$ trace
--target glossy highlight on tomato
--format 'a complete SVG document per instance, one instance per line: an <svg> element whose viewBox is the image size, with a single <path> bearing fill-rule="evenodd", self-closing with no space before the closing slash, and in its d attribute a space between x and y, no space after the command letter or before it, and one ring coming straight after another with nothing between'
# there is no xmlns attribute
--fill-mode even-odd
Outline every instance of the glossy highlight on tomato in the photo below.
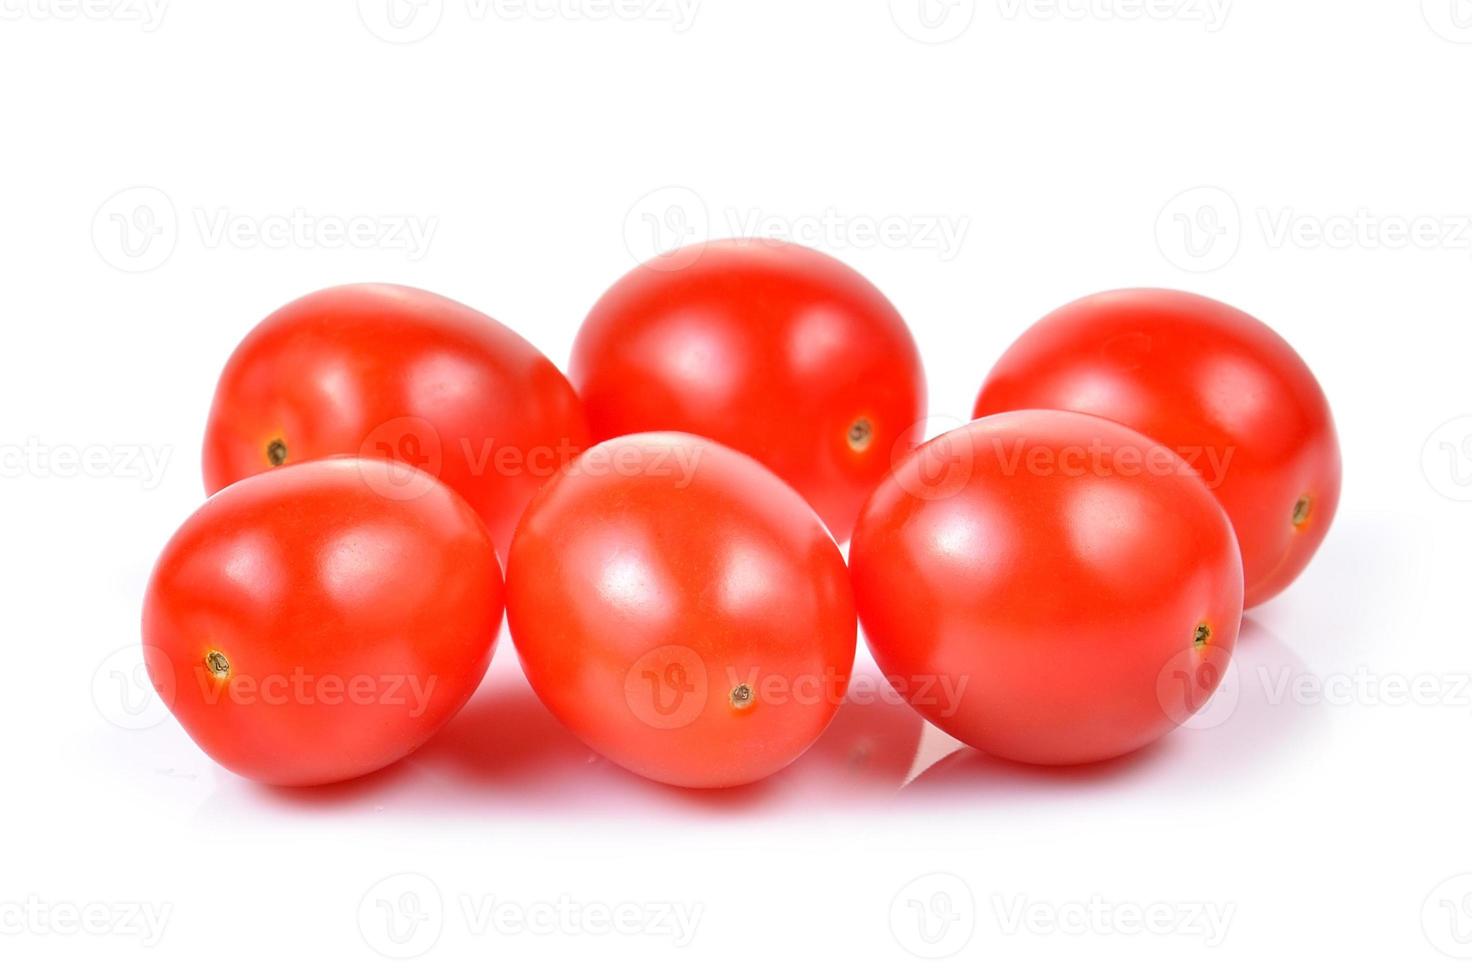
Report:
<svg viewBox="0 0 1472 980"><path fill-rule="evenodd" d="M689 434L659 433L622 437L591 448L546 487L529 506L513 542L507 572L507 619L528 680L546 706L591 748L641 776L682 787L727 787L750 783L780 770L801 755L827 727L845 694L854 658L857 628L850 583L841 553L816 516L793 489L748 456Z"/></svg>
<svg viewBox="0 0 1472 980"><path fill-rule="evenodd" d="M609 289L586 318L574 346L569 374L586 406L594 437L600 440L635 432L673 430L701 435L744 452L770 468L803 495L840 541L847 540L862 502L888 471L892 456L918 446L926 403L923 369L912 336L894 306L864 277L839 261L799 245L763 240L698 243L639 267Z"/></svg>
<svg viewBox="0 0 1472 980"><path fill-rule="evenodd" d="M315 785L353 778L389 765L417 749L466 703L487 670L504 611L502 581L491 539L482 521L461 497L423 472L406 464L368 459L340 459L302 463L241 480L208 499L176 532L158 560L146 591L142 630L149 676L186 731L216 762L249 779L280 785Z"/></svg>
<svg viewBox="0 0 1472 980"><path fill-rule="evenodd" d="M342 454L397 459L429 472L461 494L484 519L503 556L523 507L543 482L590 442L577 394L559 370L527 341L492 318L437 294L399 285L367 284L329 288L298 299L272 314L251 332L232 355L220 379L208 423L204 451L204 482L210 494L247 476L287 464Z"/></svg>
<svg viewBox="0 0 1472 980"><path fill-rule="evenodd" d="M1090 413L1125 424L1176 450L1206 478L1234 523L1245 566L1247 607L1257 606L1278 594L1299 576L1323 542L1338 507L1341 483L1340 449L1330 409L1320 385L1298 354L1268 326L1238 309L1200 296L1170 290L1134 289L1099 294L1058 309L1024 333L994 367L977 397L975 417L1028 408L1059 409Z"/></svg>
<svg viewBox="0 0 1472 980"><path fill-rule="evenodd" d="M1097 762L1140 749L1181 724L1206 702L1226 668L1241 625L1242 565L1230 522L1202 479L1171 450L1114 422L1072 412L1024 411L986 417L927 443L901 463L868 501L849 552L858 613L875 660L900 693L930 721L971 746L1014 761L1058 765Z"/></svg>

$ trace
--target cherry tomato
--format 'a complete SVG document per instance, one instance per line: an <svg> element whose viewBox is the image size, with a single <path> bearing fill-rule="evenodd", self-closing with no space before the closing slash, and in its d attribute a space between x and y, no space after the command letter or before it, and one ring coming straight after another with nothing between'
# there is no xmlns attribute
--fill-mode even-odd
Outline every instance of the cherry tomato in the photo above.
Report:
<svg viewBox="0 0 1472 980"><path fill-rule="evenodd" d="M1061 308L1031 328L1007 351L986 380L974 408L977 417L1029 407L1080 411L1119 421L1178 451L1209 482L1231 518L1243 552L1247 606L1259 605L1282 591L1303 571L1327 534L1340 497L1341 463L1336 432L1327 400L1310 370L1286 342L1263 323L1230 306L1188 293L1142 289L1102 293Z"/></svg>
<svg viewBox="0 0 1472 980"><path fill-rule="evenodd" d="M796 492L748 456L688 434L657 433L624 437L595 446L549 483L528 508L514 539L507 570L507 619L529 682L548 708L590 747L624 767L651 779L686 787L729 787L758 780L790 764L822 734L845 694L855 651L857 626L846 568L837 546Z"/></svg>
<svg viewBox="0 0 1472 980"><path fill-rule="evenodd" d="M569 375L584 401L595 439L645 431L674 430L702 435L751 455L798 489L840 541L847 540L861 504L889 469L892 454L909 452L920 440L917 423L925 413L924 376L917 349L899 313L872 284L841 262L801 246L770 241L724 241L693 245L633 271L604 294L587 318L574 344Z"/></svg>
<svg viewBox="0 0 1472 980"><path fill-rule="evenodd" d="M340 459L302 463L242 480L210 498L172 537L157 563L146 593L143 628L148 674L190 736L218 763L250 779L281 785L313 785L348 779L385 767L414 751L464 705L486 672L500 625L503 603L502 582L491 539L482 521L460 496L411 465L367 459Z"/></svg>
<svg viewBox="0 0 1472 980"><path fill-rule="evenodd" d="M849 553L859 616L875 659L903 696L934 724L976 748L1017 762L1074 764L1105 760L1145 746L1190 717L1216 688L1236 642L1242 613L1242 565L1229 521L1203 481L1172 451L1116 423L1074 412L1028 411L986 417L928 443L902 462L866 505Z"/></svg>
<svg viewBox="0 0 1472 980"><path fill-rule="evenodd" d="M449 299L420 290L390 285L351 285L321 290L287 305L258 325L234 352L221 377L208 424L204 452L204 473L207 492L279 465L343 454L396 458L434 474L466 498L485 521L503 556L522 509L538 487L588 443L586 423L574 391L556 367L521 337L489 317Z"/></svg>

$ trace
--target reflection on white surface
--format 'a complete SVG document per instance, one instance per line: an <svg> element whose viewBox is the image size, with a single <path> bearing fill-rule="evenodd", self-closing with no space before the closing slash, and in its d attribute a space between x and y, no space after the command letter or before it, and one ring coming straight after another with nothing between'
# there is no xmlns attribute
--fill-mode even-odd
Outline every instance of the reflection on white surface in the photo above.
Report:
<svg viewBox="0 0 1472 980"><path fill-rule="evenodd" d="M1127 797L1153 785L1167 790L1209 769L1215 782L1259 777L1305 752L1324 713L1302 703L1277 703L1259 677L1282 671L1301 675L1306 669L1301 660L1270 632L1248 620L1232 666L1239 673L1229 711L1203 710L1209 726L1182 728L1144 750L1111 762L1068 768L1031 767L988 758L921 720L866 662L829 731L793 766L757 785L704 792L666 787L635 776L591 752L548 713L526 684L513 655L502 649L478 697L427 746L398 765L349 783L319 788L286 790L257 786L218 770L190 744L177 749L208 773L214 788L203 802L205 818L230 823L261 807L313 813L364 809L472 820L493 813L575 819L587 811L637 813L651 818L677 820L694 810L776 820L818 818L827 813L940 804L968 809L979 803L1028 805L1053 800L1064 807L1080 787Z"/></svg>
<svg viewBox="0 0 1472 980"><path fill-rule="evenodd" d="M1054 795L1066 799L1081 786L1111 793L1137 793L1152 785L1168 789L1190 783L1201 771L1209 771L1213 781L1259 778L1300 756L1326 718L1312 706L1283 700L1269 678L1302 675L1308 670L1301 659L1278 638L1250 618L1246 620L1226 675L1211 700L1181 727L1136 753L1097 764L1062 768L1028 766L995 759L963 745L909 783L905 795L927 799L986 797L994 802L1031 802Z"/></svg>

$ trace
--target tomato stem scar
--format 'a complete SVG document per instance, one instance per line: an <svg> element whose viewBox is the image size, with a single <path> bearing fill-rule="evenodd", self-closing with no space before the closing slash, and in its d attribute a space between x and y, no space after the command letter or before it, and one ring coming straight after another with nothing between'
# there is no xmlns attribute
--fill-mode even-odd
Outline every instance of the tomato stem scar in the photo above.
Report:
<svg viewBox="0 0 1472 980"><path fill-rule="evenodd" d="M1296 501L1292 514L1292 523L1295 528L1303 528L1308 522L1312 509L1312 499L1309 495L1305 494Z"/></svg>
<svg viewBox="0 0 1472 980"><path fill-rule="evenodd" d="M873 440L873 424L869 419L861 417L853 422L849 428L847 435L847 440L851 449L857 452L861 452L869 448Z"/></svg>
<svg viewBox="0 0 1472 980"><path fill-rule="evenodd" d="M221 680L229 679L231 672L231 665L224 653L218 650L209 650L205 657L205 663L212 676Z"/></svg>
<svg viewBox="0 0 1472 980"><path fill-rule="evenodd" d="M749 685L744 683L736 686L730 693L730 702L733 707L739 709L744 709L750 706L754 700L754 693Z"/></svg>
<svg viewBox="0 0 1472 980"><path fill-rule="evenodd" d="M1205 648L1210 642L1212 635L1212 629L1209 624L1203 622L1197 625L1194 631L1193 638L1193 646L1198 650Z"/></svg>
<svg viewBox="0 0 1472 980"><path fill-rule="evenodd" d="M266 446L266 456L271 466L278 467L284 464L287 458L287 447L284 441L280 438L275 438Z"/></svg>

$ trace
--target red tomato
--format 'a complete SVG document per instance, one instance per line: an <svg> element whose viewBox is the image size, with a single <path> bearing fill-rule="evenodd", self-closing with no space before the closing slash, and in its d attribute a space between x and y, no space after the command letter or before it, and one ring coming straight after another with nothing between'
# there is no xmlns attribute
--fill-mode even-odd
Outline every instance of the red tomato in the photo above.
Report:
<svg viewBox="0 0 1472 980"><path fill-rule="evenodd" d="M507 619L529 681L547 707L590 747L637 774L685 787L728 787L758 780L790 764L822 734L843 698L853 662L857 630L851 590L841 553L815 516L791 488L747 456L695 436L663 433L631 436L596 445L551 482L529 507L514 539L508 564Z"/></svg>
<svg viewBox="0 0 1472 980"><path fill-rule="evenodd" d="M925 717L960 740L997 756L1030 763L1075 764L1109 759L1149 744L1189 717L1215 689L1236 642L1242 611L1242 565L1229 521L1201 479L1172 451L1116 423L1077 413L1030 411L988 417L934 440L903 461L864 509L850 551L858 612L874 656L887 677Z"/></svg>
<svg viewBox="0 0 1472 980"><path fill-rule="evenodd" d="M503 603L501 575L486 526L460 496L412 466L367 459L340 459L303 463L241 481L210 498L174 535L159 558L147 590L142 628L149 675L191 737L218 763L250 779L281 785L311 785L349 779L384 767L413 752L465 704L485 673L499 629Z"/></svg>
<svg viewBox="0 0 1472 980"><path fill-rule="evenodd" d="M355 285L325 289L286 305L255 328L233 354L220 379L208 425L203 457L207 492L278 465L342 454L397 458L435 475L461 494L484 519L503 556L519 514L538 487L588 443L586 423L574 391L556 367L520 336L483 314L434 293L393 285Z"/></svg>
<svg viewBox="0 0 1472 980"><path fill-rule="evenodd" d="M1049 315L1021 336L992 370L975 404L976 417L1030 407L1080 411L1119 421L1178 451L1207 480L1231 518L1243 552L1247 606L1259 605L1282 591L1303 571L1327 534L1340 497L1341 465L1337 437L1327 400L1310 370L1287 343L1263 323L1230 306L1188 293L1141 289L1106 293L1080 300Z"/></svg>
<svg viewBox="0 0 1472 980"><path fill-rule="evenodd" d="M768 241L724 241L694 245L635 270L611 288L591 311L574 345L569 375L584 400L595 439L645 431L676 430L701 435L747 453L781 476L805 497L840 541L847 539L862 503L888 470L893 452L906 453L921 441L917 423L925 413L924 374L914 341L897 311L872 284L841 262L801 246Z"/></svg>

